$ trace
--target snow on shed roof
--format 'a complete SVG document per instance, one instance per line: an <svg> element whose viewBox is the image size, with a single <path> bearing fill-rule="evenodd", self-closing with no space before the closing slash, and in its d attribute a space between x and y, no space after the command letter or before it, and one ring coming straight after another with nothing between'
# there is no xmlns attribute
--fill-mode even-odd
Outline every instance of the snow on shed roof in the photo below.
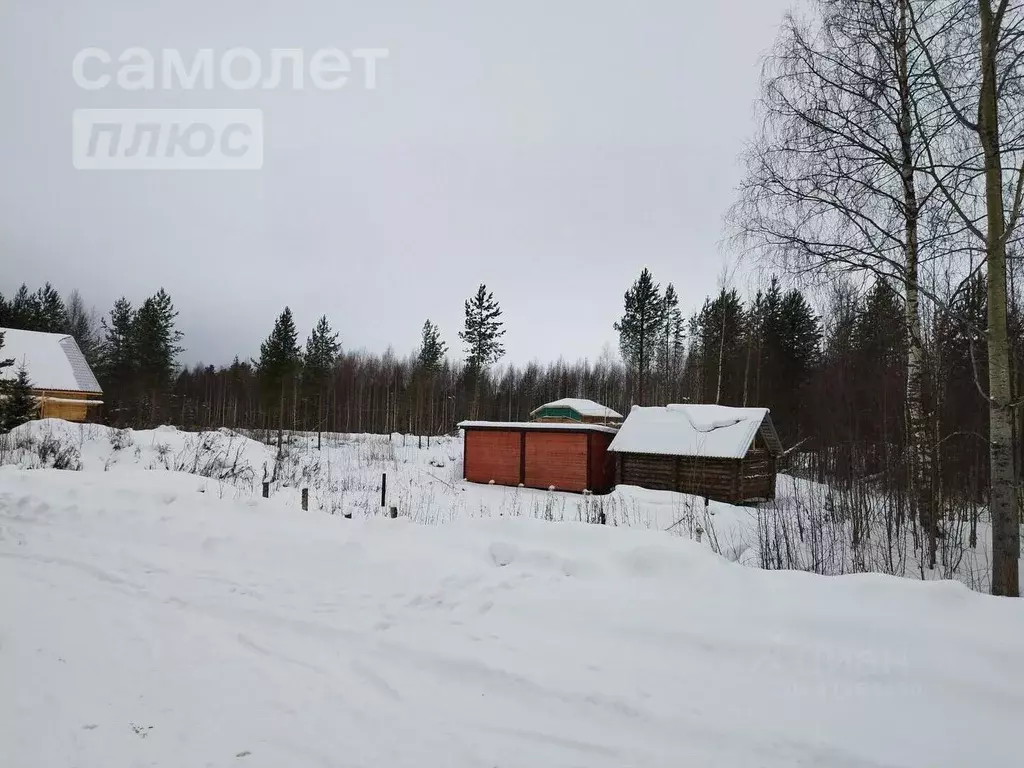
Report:
<svg viewBox="0 0 1024 768"><path fill-rule="evenodd" d="M14 365L0 370L0 378L13 379L17 374L17 369L24 361L33 389L102 393L101 388L73 337L68 335L0 328L3 337L3 345L0 349L0 359L14 359Z"/></svg>
<svg viewBox="0 0 1024 768"><path fill-rule="evenodd" d="M634 406L608 449L615 452L724 458L744 458L769 412L768 408L745 408L697 404L673 404L668 406L646 407ZM776 454L782 451L773 427L766 431L765 437L771 451Z"/></svg>
<svg viewBox="0 0 1024 768"><path fill-rule="evenodd" d="M621 419L622 415L611 409L592 400L579 398L564 398L544 404L531 412L531 416L546 408L569 408L575 410L582 416L615 419Z"/></svg>
<svg viewBox="0 0 1024 768"><path fill-rule="evenodd" d="M460 429L506 429L515 431L524 430L548 431L555 430L580 431L591 431L617 434L617 428L596 424L573 422L510 422L488 421L464 421L457 424Z"/></svg>

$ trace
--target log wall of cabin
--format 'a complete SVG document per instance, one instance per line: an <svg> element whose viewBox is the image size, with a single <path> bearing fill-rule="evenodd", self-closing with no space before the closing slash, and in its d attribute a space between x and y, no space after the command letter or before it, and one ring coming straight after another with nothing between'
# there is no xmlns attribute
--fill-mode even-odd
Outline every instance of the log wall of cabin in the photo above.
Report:
<svg viewBox="0 0 1024 768"><path fill-rule="evenodd" d="M92 393L40 390L33 390L33 395L39 399L39 418L53 418L76 422L97 421L101 414L101 404L93 401L98 397Z"/></svg>
<svg viewBox="0 0 1024 768"><path fill-rule="evenodd" d="M657 490L667 490L707 497L731 503L774 498L775 481L774 460L769 453L760 454L751 452L746 459L655 455L651 454L618 453L616 472L617 482Z"/></svg>

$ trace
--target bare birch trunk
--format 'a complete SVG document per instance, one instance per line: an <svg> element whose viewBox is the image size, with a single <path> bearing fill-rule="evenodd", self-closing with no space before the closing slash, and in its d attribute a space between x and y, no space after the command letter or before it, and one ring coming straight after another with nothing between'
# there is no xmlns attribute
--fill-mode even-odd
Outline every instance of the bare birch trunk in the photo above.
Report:
<svg viewBox="0 0 1024 768"><path fill-rule="evenodd" d="M994 16L991 0L980 0L979 5L980 14L981 84L978 115L978 133L984 154L985 194L987 215L986 254L988 293L988 337L990 448L990 511L993 529L992 554L992 595L1019 596L1019 567L1020 545L1019 517L1013 460L1013 416L1011 404L1010 361L1007 322L1007 278L1002 166L999 135L997 58L1000 29Z"/></svg>
<svg viewBox="0 0 1024 768"><path fill-rule="evenodd" d="M919 205L917 196L912 138L914 126L912 119L912 98L908 67L908 0L900 0L900 20L896 46L900 100L900 117L899 128L905 229L905 318L907 349L906 413L910 461L911 505L929 539L929 568L935 568L938 523L931 483L930 451L928 445L928 425L923 396L924 357L918 283L919 246L918 241Z"/></svg>

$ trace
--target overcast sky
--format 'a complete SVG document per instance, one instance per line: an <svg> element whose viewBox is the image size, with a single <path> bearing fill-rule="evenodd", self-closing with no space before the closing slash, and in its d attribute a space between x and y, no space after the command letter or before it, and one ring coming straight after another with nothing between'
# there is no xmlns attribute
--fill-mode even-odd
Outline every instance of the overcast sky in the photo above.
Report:
<svg viewBox="0 0 1024 768"><path fill-rule="evenodd" d="M771 44L788 0L735 0L731 2L564 0L374 0L220 0L0 0L0 169L0 292L51 281L64 293L75 287L103 313L121 293L136 302L164 286L177 304L189 363L254 356L282 306L292 306L303 342L316 318L326 313L347 348L414 350L424 318L432 318L456 351L464 299L484 281L504 308L508 360L596 358L615 335L611 326L621 312L622 294L646 264L661 283L675 282L687 315L717 286L723 270L722 219L739 178L736 156L752 133L760 58ZM265 113L264 169L257 171L78 171L71 166L71 110L108 107L260 108ZM115 56L132 46L179 49L187 59L199 48L251 47L269 65L271 48L303 49L308 59L321 47L389 49L373 91L354 80L336 92L305 88L184 90L82 90L72 78L72 60L83 47L102 47Z"/></svg>

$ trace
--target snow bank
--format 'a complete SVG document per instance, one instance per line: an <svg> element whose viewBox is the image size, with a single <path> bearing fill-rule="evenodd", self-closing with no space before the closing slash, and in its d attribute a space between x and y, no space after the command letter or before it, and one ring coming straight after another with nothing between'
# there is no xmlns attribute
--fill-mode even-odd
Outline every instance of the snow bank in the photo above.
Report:
<svg viewBox="0 0 1024 768"><path fill-rule="evenodd" d="M402 520L352 521L284 506L281 499L219 499L207 478L175 473L25 471L0 467L0 740L7 764L18 766L251 766L611 766L918 766L1011 765L1019 759L1018 729L1024 708L1024 603L981 596L953 583L924 583L879 576L828 578L739 567L686 540L656 532L516 519L462 520L447 526L417 526Z"/></svg>

